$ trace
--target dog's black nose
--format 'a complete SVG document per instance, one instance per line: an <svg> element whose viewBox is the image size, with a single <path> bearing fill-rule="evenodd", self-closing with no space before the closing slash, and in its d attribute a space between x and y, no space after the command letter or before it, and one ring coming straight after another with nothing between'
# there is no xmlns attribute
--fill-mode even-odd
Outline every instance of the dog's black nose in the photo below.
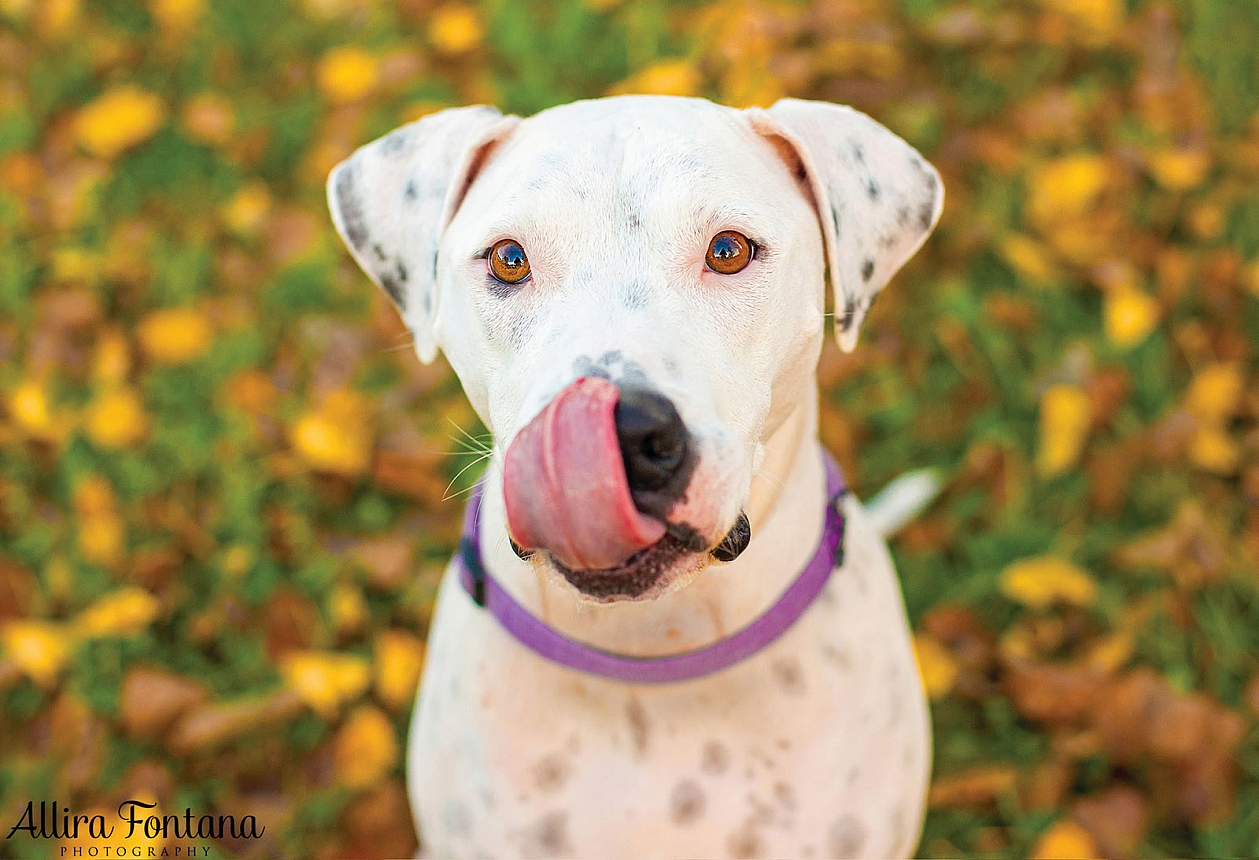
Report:
<svg viewBox="0 0 1259 860"><path fill-rule="evenodd" d="M672 401L660 394L646 389L626 387L621 389L614 415L619 443L631 493L639 510L662 517L670 505L682 496L690 471L689 434Z"/></svg>

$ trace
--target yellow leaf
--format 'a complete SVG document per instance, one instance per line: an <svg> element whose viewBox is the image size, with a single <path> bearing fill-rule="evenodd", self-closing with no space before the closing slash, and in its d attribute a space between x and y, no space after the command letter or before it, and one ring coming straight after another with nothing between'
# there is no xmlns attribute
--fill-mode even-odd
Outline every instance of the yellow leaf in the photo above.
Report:
<svg viewBox="0 0 1259 860"><path fill-rule="evenodd" d="M1085 660L1086 664L1091 667L1107 673L1112 673L1123 667L1131 658L1134 650L1135 644L1133 635L1125 630L1102 637L1089 650Z"/></svg>
<svg viewBox="0 0 1259 860"><path fill-rule="evenodd" d="M949 651L933 637L924 633L916 633L913 639L914 649L923 686L929 698L935 700L943 698L954 688L960 668Z"/></svg>
<svg viewBox="0 0 1259 860"><path fill-rule="evenodd" d="M353 789L367 788L377 783L393 769L398 759L399 747L393 726L388 717L377 708L364 705L357 708L350 714L334 738L333 755L336 769L343 783Z"/></svg>
<svg viewBox="0 0 1259 860"><path fill-rule="evenodd" d="M271 208L272 200L266 183L260 180L254 180L242 187L229 201L222 210L223 220L230 229L239 235L248 235L254 233L261 227Z"/></svg>
<svg viewBox="0 0 1259 860"><path fill-rule="evenodd" d="M699 93L701 82L699 72L690 61L683 59L668 59L655 62L610 89L609 95L642 93L649 94L684 96L693 96Z"/></svg>
<svg viewBox="0 0 1259 860"><path fill-rule="evenodd" d="M202 93L189 100L185 105L181 114L181 124L186 133L194 140L207 145L222 145L230 140L235 127L235 117L231 103L224 97L210 93Z"/></svg>
<svg viewBox="0 0 1259 860"><path fill-rule="evenodd" d="M157 598L142 588L128 587L103 596L78 615L71 624L75 635L83 638L122 637L132 636L148 628L158 615L159 605Z"/></svg>
<svg viewBox="0 0 1259 860"><path fill-rule="evenodd" d="M1099 856L1099 849L1090 833L1081 826L1070 820L1064 820L1055 823L1041 835L1031 852L1032 860L1080 860L1080 858L1095 858Z"/></svg>
<svg viewBox="0 0 1259 860"><path fill-rule="evenodd" d="M105 448L123 448L141 440L148 430L149 420L139 396L129 385L109 388L95 397L84 414L84 428L87 435L96 445Z"/></svg>
<svg viewBox="0 0 1259 860"><path fill-rule="evenodd" d="M1045 0L1045 5L1062 13L1078 26L1089 33L1091 43L1098 44L1116 33L1123 22L1124 13L1122 0Z"/></svg>
<svg viewBox="0 0 1259 860"><path fill-rule="evenodd" d="M371 92L378 80L378 60L364 49L353 46L345 46L330 50L319 61L316 76L318 87L328 100L336 105L360 100Z"/></svg>
<svg viewBox="0 0 1259 860"><path fill-rule="evenodd" d="M329 598L329 613L334 629L341 635L353 633L361 630L369 617L368 607L361 590L351 585L341 583L334 587Z"/></svg>
<svg viewBox="0 0 1259 860"><path fill-rule="evenodd" d="M1195 188L1201 184L1211 166L1211 161L1207 153L1201 150L1165 149L1153 153L1149 158L1150 171L1156 181L1164 187L1174 191L1186 191Z"/></svg>
<svg viewBox="0 0 1259 860"><path fill-rule="evenodd" d="M189 32L203 11L204 0L150 0L151 11L160 29L169 36L180 36Z"/></svg>
<svg viewBox="0 0 1259 860"><path fill-rule="evenodd" d="M1226 421L1234 415L1239 407L1244 386L1244 381L1241 367L1236 362L1215 362L1204 367L1195 374L1185 398L1185 405L1188 411L1203 422L1218 424Z"/></svg>
<svg viewBox="0 0 1259 860"><path fill-rule="evenodd" d="M1143 342L1158 324L1161 314L1161 308L1157 301L1135 287L1121 287L1107 291L1104 297L1103 314L1103 327L1108 339L1121 349L1129 349Z"/></svg>
<svg viewBox="0 0 1259 860"><path fill-rule="evenodd" d="M172 365L186 363L202 356L210 346L212 332L210 324L203 314L193 308L168 308L154 311L146 315L137 326L137 335L141 346L148 358L158 364Z"/></svg>
<svg viewBox="0 0 1259 860"><path fill-rule="evenodd" d="M54 413L50 407L48 394L41 380L28 379L18 384L9 396L9 409L18 427L30 437L44 441L54 442L64 438L69 424L60 413Z"/></svg>
<svg viewBox="0 0 1259 860"><path fill-rule="evenodd" d="M1223 427L1206 423L1198 428L1189 446L1188 455L1190 461L1200 468L1213 473L1226 476L1236 473L1241 457L1240 447L1229 435Z"/></svg>
<svg viewBox="0 0 1259 860"><path fill-rule="evenodd" d="M471 7L456 3L441 6L433 15L429 23L427 33L430 42L438 53L446 55L453 55L465 52L477 46L484 36L484 27L476 11Z"/></svg>
<svg viewBox="0 0 1259 860"><path fill-rule="evenodd" d="M342 389L329 394L319 409L305 414L298 419L291 429L291 441L298 455L314 468L329 472L351 476L362 474L370 465L374 441L370 424L371 412L370 403L361 395Z"/></svg>
<svg viewBox="0 0 1259 860"><path fill-rule="evenodd" d="M1189 210L1188 217L1188 225L1191 231L1197 238L1205 240L1213 239L1219 236L1223 231L1226 219L1226 214L1223 208L1218 204L1208 200L1200 203Z"/></svg>
<svg viewBox="0 0 1259 860"><path fill-rule="evenodd" d="M109 384L120 383L125 379L130 369L130 347L126 337L119 329L111 326L102 330L98 335L93 351L92 366L92 377L99 382Z"/></svg>
<svg viewBox="0 0 1259 860"><path fill-rule="evenodd" d="M22 620L8 621L0 630L0 641L9 660L34 682L45 688L51 687L70 657L72 640L62 625L42 620Z"/></svg>
<svg viewBox="0 0 1259 860"><path fill-rule="evenodd" d="M39 15L36 23L41 36L47 39L57 39L67 34L68 30L77 22L80 12L80 0L43 0L39 10Z"/></svg>
<svg viewBox="0 0 1259 860"><path fill-rule="evenodd" d="M370 668L366 661L352 655L311 651L291 651L283 657L280 669L287 686L306 704L325 718L332 718L343 704L356 698L368 689L371 682Z"/></svg>
<svg viewBox="0 0 1259 860"><path fill-rule="evenodd" d="M385 630L376 636L374 644L375 690L378 697L387 705L396 709L404 707L412 701L416 693L424 662L425 650L424 642L415 636L398 630Z"/></svg>
<svg viewBox="0 0 1259 860"><path fill-rule="evenodd" d="M1074 564L1054 556L1040 556L1022 559L1006 567L1001 574L999 585L1001 592L1007 597L1035 609L1045 609L1056 603L1066 603L1083 607L1091 606L1097 597L1097 584L1090 574Z"/></svg>
<svg viewBox="0 0 1259 860"><path fill-rule="evenodd" d="M1093 154L1075 154L1047 161L1033 170L1028 182L1027 202L1031 222L1040 225L1049 225L1078 217L1090 209L1106 185L1107 163L1101 156Z"/></svg>
<svg viewBox="0 0 1259 860"><path fill-rule="evenodd" d="M1027 236L1019 234L1009 234L1001 240L999 248L1002 257L1022 276L1033 281L1046 281L1054 276L1054 266L1039 244Z"/></svg>
<svg viewBox="0 0 1259 860"><path fill-rule="evenodd" d="M1037 470L1042 476L1052 477L1062 474L1076 464L1081 456L1091 423L1091 405L1088 395L1077 386L1065 385L1054 385L1044 392L1040 406L1039 431L1039 448L1037 454Z"/></svg>
<svg viewBox="0 0 1259 860"><path fill-rule="evenodd" d="M155 95L129 85L123 85L110 90L80 110L76 123L77 140L82 147L94 156L105 159L113 159L126 150L146 140L156 132L164 119L164 109L161 100Z"/></svg>
<svg viewBox="0 0 1259 860"><path fill-rule="evenodd" d="M1249 292L1257 298L1259 298L1259 260L1250 263L1245 269L1243 275L1244 283Z"/></svg>
<svg viewBox="0 0 1259 860"><path fill-rule="evenodd" d="M77 542L80 553L86 560L108 566L120 560L124 552L126 530L117 508L117 502L112 488L104 478L98 475L91 475L79 481L73 491L73 503L78 520Z"/></svg>

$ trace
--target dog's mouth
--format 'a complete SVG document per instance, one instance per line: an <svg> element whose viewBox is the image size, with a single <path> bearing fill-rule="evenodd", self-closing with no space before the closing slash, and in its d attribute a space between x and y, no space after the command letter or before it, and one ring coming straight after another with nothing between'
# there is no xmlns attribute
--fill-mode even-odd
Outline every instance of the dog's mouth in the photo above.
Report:
<svg viewBox="0 0 1259 860"><path fill-rule="evenodd" d="M636 552L620 566L602 569L571 569L549 552L525 550L511 540L512 548L521 559L530 560L538 557L587 598L604 603L653 599L679 587L715 560L724 562L733 560L740 554L750 538L750 529L745 515L741 515L723 541L711 549L704 547L702 538L688 526L671 526L665 536L653 544Z"/></svg>
<svg viewBox="0 0 1259 860"><path fill-rule="evenodd" d="M682 542L667 533L664 538L632 555L624 564L613 568L597 570L572 570L551 556L549 560L556 570L575 588L583 594L600 602L646 599L665 591L675 578L707 565L707 561L702 555L688 551Z"/></svg>
<svg viewBox="0 0 1259 860"><path fill-rule="evenodd" d="M504 459L503 484L509 534L517 554L544 562L587 597L602 601L650 598L678 587L688 574L705 568L711 560L730 561L746 546L750 531L744 515L715 547L712 538L686 522L694 511L683 503L686 492L704 493L705 487L690 481L693 458L687 431L674 406L660 394L634 389L624 391L601 377L581 377L563 389L511 440Z"/></svg>

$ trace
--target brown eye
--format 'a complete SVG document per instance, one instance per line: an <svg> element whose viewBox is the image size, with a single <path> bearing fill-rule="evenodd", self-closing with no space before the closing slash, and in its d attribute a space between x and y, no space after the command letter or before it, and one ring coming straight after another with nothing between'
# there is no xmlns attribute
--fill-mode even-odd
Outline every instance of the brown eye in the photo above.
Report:
<svg viewBox="0 0 1259 860"><path fill-rule="evenodd" d="M723 231L712 239L706 257L707 266L714 272L727 275L736 273L744 269L755 256L755 246L747 237L735 231Z"/></svg>
<svg viewBox="0 0 1259 860"><path fill-rule="evenodd" d="M488 263L491 274L498 280L506 284L519 284L530 276L530 264L522 246L514 240L504 239L493 245L489 252Z"/></svg>

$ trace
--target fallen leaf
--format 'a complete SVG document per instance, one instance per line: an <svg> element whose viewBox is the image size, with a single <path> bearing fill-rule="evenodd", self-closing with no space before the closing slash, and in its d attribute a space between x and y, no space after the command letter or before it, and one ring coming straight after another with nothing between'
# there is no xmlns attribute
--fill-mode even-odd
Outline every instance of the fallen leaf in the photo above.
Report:
<svg viewBox="0 0 1259 860"><path fill-rule="evenodd" d="M377 783L392 770L398 760L399 748L392 723L384 713L372 706L360 706L351 712L333 739L333 753L336 768L343 784L353 789L367 788Z"/></svg>
<svg viewBox="0 0 1259 860"><path fill-rule="evenodd" d="M1058 602L1085 607L1092 605L1097 596L1097 583L1090 574L1076 565L1055 556L1039 556L1020 560L1007 566L1002 572L999 585L1002 593L1007 597L1035 609L1046 609Z"/></svg>
<svg viewBox="0 0 1259 860"><path fill-rule="evenodd" d="M93 155L106 160L110 160L151 137L164 122L165 110L160 98L154 94L129 85L123 85L108 91L80 110L77 120L77 138L81 146Z"/></svg>

